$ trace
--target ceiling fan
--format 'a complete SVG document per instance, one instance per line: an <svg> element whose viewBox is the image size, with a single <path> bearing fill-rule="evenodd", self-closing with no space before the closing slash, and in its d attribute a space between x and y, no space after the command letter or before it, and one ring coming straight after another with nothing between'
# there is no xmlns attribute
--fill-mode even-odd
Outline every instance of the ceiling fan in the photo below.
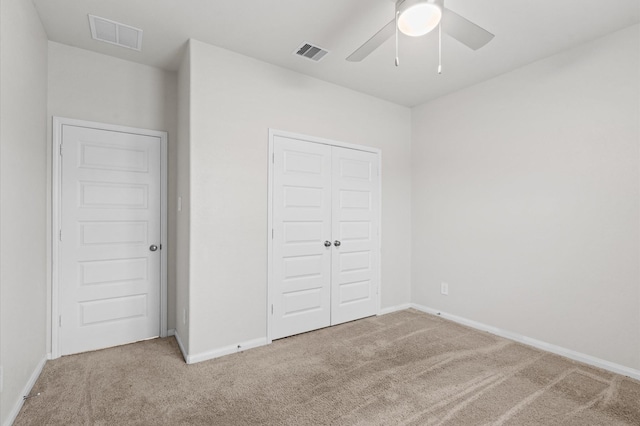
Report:
<svg viewBox="0 0 640 426"><path fill-rule="evenodd" d="M398 51L398 31L413 37L425 35L438 27L441 40L441 32L443 31L457 40L474 50L481 48L494 38L493 34L454 12L444 7L444 0L397 0L395 7L395 18L388 23L380 30L345 59L352 62L360 62L396 33L396 66L399 66ZM441 72L441 65L438 70Z"/></svg>

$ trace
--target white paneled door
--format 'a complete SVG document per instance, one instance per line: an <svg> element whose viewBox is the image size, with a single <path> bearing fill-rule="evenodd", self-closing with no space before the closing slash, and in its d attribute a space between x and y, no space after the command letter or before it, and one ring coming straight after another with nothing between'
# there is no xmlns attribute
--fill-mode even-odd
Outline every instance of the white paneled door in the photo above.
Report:
<svg viewBox="0 0 640 426"><path fill-rule="evenodd" d="M274 142L273 207L273 247L274 259L273 270L276 297L273 304L273 316L277 319L273 324L273 335L278 338L328 326L331 318L331 283L330 278L332 246L329 241L331 233L331 147L326 145L305 143L279 136Z"/></svg>
<svg viewBox="0 0 640 426"><path fill-rule="evenodd" d="M332 153L332 237L337 240L334 244L332 267L332 325L354 320L375 314L377 309L378 269L379 260L378 229L379 183L378 174L378 155L373 153L334 147Z"/></svg>
<svg viewBox="0 0 640 426"><path fill-rule="evenodd" d="M377 314L379 241L378 216L379 196L378 155L374 153L276 135L273 139L272 192L272 282L270 290L272 304L270 313L271 338L276 339Z"/></svg>
<svg viewBox="0 0 640 426"><path fill-rule="evenodd" d="M61 192L58 289L59 311L59 353L63 355L109 347L158 336L160 332L161 250L161 145L159 137L69 125L62 125Z"/></svg>

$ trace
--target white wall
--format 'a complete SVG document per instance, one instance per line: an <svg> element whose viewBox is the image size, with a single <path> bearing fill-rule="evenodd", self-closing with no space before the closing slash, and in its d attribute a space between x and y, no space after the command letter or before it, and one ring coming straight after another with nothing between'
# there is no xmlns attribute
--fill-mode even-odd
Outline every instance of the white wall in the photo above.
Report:
<svg viewBox="0 0 640 426"><path fill-rule="evenodd" d="M413 302L636 369L640 369L640 251L639 206L640 36L637 25L413 109ZM449 282L449 296L440 296L440 282Z"/></svg>
<svg viewBox="0 0 640 426"><path fill-rule="evenodd" d="M410 113L409 109L296 73L216 47L191 40L191 137L190 141L191 187L190 354L201 354L223 347L266 336L268 128L272 128L374 147L382 149L382 306L387 307L410 302L411 213L410 208Z"/></svg>
<svg viewBox="0 0 640 426"><path fill-rule="evenodd" d="M0 425L11 421L22 400L22 394L46 357L46 228L46 190L47 186L46 161L47 38L31 1L20 0L1 0L0 8L0 237L0 361L4 374L4 386L0 396Z"/></svg>
<svg viewBox="0 0 640 426"><path fill-rule="evenodd" d="M176 264L176 336L182 347L183 352L189 354L189 287L190 231L190 159L189 155L190 127L190 92L191 88L190 63L190 43L186 44L178 73L178 132L177 155L177 193L181 199L181 210L177 215Z"/></svg>
<svg viewBox="0 0 640 426"><path fill-rule="evenodd" d="M168 329L175 329L175 275L176 206L177 74L54 42L49 42L48 55L48 117L50 130L52 116L57 116L168 132L168 156L169 160L168 177L168 210ZM51 137L47 145L50 157L51 151Z"/></svg>

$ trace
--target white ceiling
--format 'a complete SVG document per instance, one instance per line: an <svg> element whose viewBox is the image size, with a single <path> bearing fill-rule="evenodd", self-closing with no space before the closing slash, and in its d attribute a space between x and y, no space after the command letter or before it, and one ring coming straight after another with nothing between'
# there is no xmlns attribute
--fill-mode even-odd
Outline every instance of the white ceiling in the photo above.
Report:
<svg viewBox="0 0 640 426"><path fill-rule="evenodd" d="M394 1L387 0L33 0L50 40L77 47L169 70L177 69L183 46L190 37L305 74L403 105L414 106L636 23L640 22L640 0L446 0L445 6L497 35L489 44L475 52L445 35L443 41L443 75L437 75L437 32L418 38L400 36L400 67L394 67L394 43L391 39L361 63L349 63L344 59L394 16ZM96 41L91 38L87 14L92 14L144 29L142 53ZM331 53L318 63L290 54L303 42L317 44Z"/></svg>

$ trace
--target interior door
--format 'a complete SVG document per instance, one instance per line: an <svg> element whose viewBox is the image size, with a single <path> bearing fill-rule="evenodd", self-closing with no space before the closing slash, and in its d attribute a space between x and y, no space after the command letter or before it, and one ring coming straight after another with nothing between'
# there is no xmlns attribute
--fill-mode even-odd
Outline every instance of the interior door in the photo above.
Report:
<svg viewBox="0 0 640 426"><path fill-rule="evenodd" d="M331 320L330 288L331 270L331 147L282 137L274 137L273 180L273 261L272 335L274 339L328 326Z"/></svg>
<svg viewBox="0 0 640 426"><path fill-rule="evenodd" d="M337 147L332 147L332 236L334 243L332 266L332 298L331 321L333 325L377 314L377 304L379 252L379 239L378 212L379 200L378 155L373 153Z"/></svg>
<svg viewBox="0 0 640 426"><path fill-rule="evenodd" d="M82 127L64 124L62 128L61 219L59 278L59 342L61 355L83 352L127 343L158 336L160 332L161 232L161 145L159 137Z"/></svg>

